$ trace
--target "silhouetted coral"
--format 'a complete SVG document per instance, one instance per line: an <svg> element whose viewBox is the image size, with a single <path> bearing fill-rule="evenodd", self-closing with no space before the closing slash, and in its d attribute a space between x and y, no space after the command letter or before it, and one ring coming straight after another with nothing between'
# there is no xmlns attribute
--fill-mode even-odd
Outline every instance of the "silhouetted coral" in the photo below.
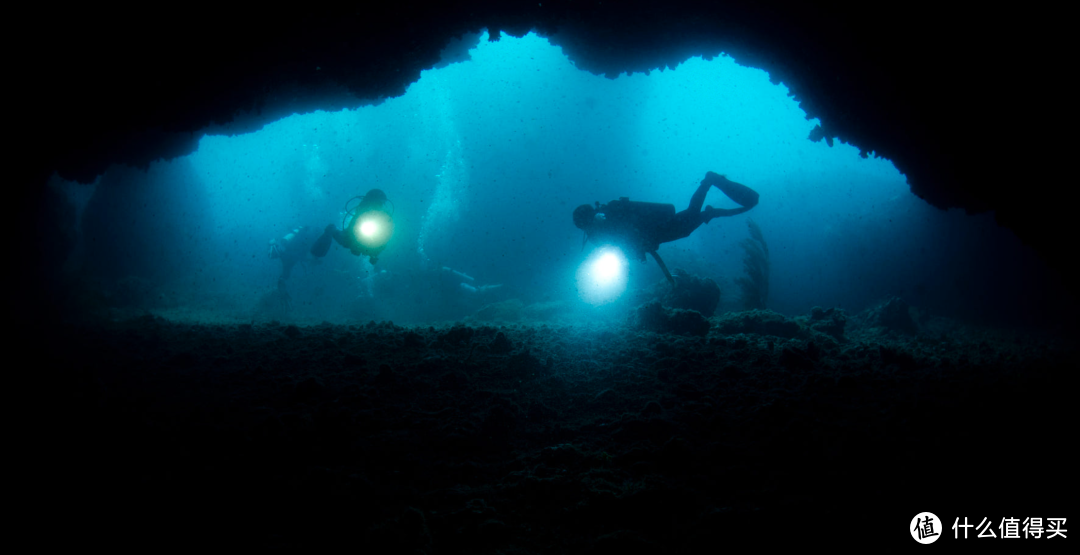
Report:
<svg viewBox="0 0 1080 555"><path fill-rule="evenodd" d="M749 310L765 308L769 290L769 254L767 245L760 229L752 219L748 219L747 223L751 237L740 242L740 246L744 249L743 266L747 277L740 277L736 279L742 291L740 299L745 309Z"/></svg>

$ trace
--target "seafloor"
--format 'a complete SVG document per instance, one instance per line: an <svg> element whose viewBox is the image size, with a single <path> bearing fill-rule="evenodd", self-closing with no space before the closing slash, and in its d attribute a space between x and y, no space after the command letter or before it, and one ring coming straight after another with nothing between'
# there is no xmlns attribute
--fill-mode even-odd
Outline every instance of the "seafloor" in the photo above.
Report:
<svg viewBox="0 0 1080 555"><path fill-rule="evenodd" d="M1053 517L1070 506L1072 494L1071 376L1078 360L1071 338L930 324L900 331L879 326L872 311L844 322L823 311L795 319L760 310L707 318L651 307L624 324L504 323L405 328L388 323L300 326L275 323L208 325L177 323L155 316L57 325L39 362L51 374L41 453L41 493L62 525L52 530L51 542L158 550L173 547L253 548L342 547L361 552L430 553L613 553L648 547L652 553L683 553L745 542L797 541L812 544L858 540L865 546L912 542L907 524L920 511L933 511L950 525L953 517Z"/></svg>

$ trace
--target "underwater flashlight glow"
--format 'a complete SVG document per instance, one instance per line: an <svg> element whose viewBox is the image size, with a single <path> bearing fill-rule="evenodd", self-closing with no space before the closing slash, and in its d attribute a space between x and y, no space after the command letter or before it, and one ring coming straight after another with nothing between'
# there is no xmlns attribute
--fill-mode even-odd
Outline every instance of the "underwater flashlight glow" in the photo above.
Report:
<svg viewBox="0 0 1080 555"><path fill-rule="evenodd" d="M612 252L605 252L593 265L593 271L599 281L604 282L609 282L619 276L622 266L618 257Z"/></svg>
<svg viewBox="0 0 1080 555"><path fill-rule="evenodd" d="M628 265L626 257L617 247L605 246L594 251L579 268L577 274L577 283L580 298L590 304L599 305L614 301L626 290L628 279Z"/></svg>
<svg viewBox="0 0 1080 555"><path fill-rule="evenodd" d="M373 221L363 221L360 226L360 231L362 235L368 238L373 238L378 231L378 225Z"/></svg>
<svg viewBox="0 0 1080 555"><path fill-rule="evenodd" d="M393 232L393 222L388 214L379 210L374 210L358 215L353 225L352 232L359 243L366 248L373 249L381 248L388 242Z"/></svg>

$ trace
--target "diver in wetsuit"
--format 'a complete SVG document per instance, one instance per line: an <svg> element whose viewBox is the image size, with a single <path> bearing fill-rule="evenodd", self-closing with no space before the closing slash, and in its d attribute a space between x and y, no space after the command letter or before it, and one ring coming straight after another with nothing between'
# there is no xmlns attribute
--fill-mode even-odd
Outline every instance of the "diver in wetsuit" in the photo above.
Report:
<svg viewBox="0 0 1080 555"><path fill-rule="evenodd" d="M759 194L746 186L729 180L724 176L709 171L692 196L688 209L676 213L674 205L668 204L630 201L626 196L601 206L598 201L594 206L582 205L574 210L573 217L575 225L586 232L586 240L614 243L626 249L630 255L644 261L646 252L652 255L673 287L675 282L663 261L656 252L660 244L673 241L687 237L703 223L708 223L714 218L732 216L746 212L756 206L759 200ZM713 185L742 207L733 209L720 209L709 206L702 208L707 193Z"/></svg>
<svg viewBox="0 0 1080 555"><path fill-rule="evenodd" d="M272 239L269 243L269 258L274 259L280 259L282 263L282 272L277 281L277 289L274 294L283 309L287 309L291 303L290 297L285 286L286 280L290 277L293 267L298 263L302 263L306 260L310 248L316 241L316 229L308 226L301 226L294 229L283 237L276 239Z"/></svg>
<svg viewBox="0 0 1080 555"><path fill-rule="evenodd" d="M356 256L368 256L372 265L377 263L378 257L385 247L393 232L393 222L391 213L386 210L389 201L384 192L379 189L371 189L367 194L351 199L346 204L345 215L342 222L342 229L338 229L332 224L327 225L323 233L310 249L311 254L320 258L327 254L332 239ZM353 208L348 208L349 202L358 198L360 202Z"/></svg>
<svg viewBox="0 0 1080 555"><path fill-rule="evenodd" d="M279 279L279 287L283 287L283 282L288 279L295 264L299 262L303 262L307 255L310 247L315 241L315 229L308 226L301 226L294 229L283 237L278 239L274 239L269 242L269 258L274 259L280 259L282 263L282 273Z"/></svg>

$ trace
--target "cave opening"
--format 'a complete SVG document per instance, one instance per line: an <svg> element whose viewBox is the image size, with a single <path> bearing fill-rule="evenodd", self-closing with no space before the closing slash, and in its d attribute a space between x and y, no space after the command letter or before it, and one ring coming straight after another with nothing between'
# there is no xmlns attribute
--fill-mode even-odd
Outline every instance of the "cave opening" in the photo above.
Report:
<svg viewBox="0 0 1080 555"><path fill-rule="evenodd" d="M738 310L748 218L760 226L771 249L768 308L787 314L807 313L813 306L834 306L857 312L894 295L938 314L1034 324L1046 312L1026 311L1046 274L1040 261L986 215L973 217L937 210L910 194L905 179L890 162L840 142L810 141L818 121L809 119L783 84L772 84L766 72L737 64L732 57L692 58L673 69L607 78L578 70L559 48L534 34L491 41L485 33L461 60L425 71L404 95L360 108L292 115L245 134L203 136L197 152L140 170L115 166L98 182L96 195L81 202L82 243L65 264L92 283L111 310L147 310L167 318L195 322L292 321L300 323L388 321L415 324L464 319L493 304L560 306L544 314L607 317L640 301L641 295L625 295L604 313L581 304L573 274L588 254L569 215L575 206L619 198L672 204L681 211L706 171L714 171L761 192L761 203L746 215L715 220L681 241L666 244L659 252L671 268L718 282L722 309ZM287 281L288 303L278 302L281 262L267 256L267 244L305 225L311 231L340 221L345 201L372 188L386 191L395 206L395 234L377 265L335 247L325 259L303 258ZM652 262L630 265L629 290L647 290L664 277ZM736 206L716 190L704 202L722 209Z"/></svg>
<svg viewBox="0 0 1080 555"><path fill-rule="evenodd" d="M88 180L110 160L145 161L164 152L191 153L139 168L114 165L91 186L51 180L46 216L28 210L29 259L63 267L67 318L28 317L28 356L18 359L39 382L28 387L32 444L20 449L42 512L67 501L49 532L60 542L147 545L371 546L386 552L608 552L630 548L695 552L737 536L775 541L881 542L930 507L946 524L976 508L995 519L1063 515L1060 490L999 477L1064 474L1065 442L989 443L983 429L1008 439L1068 418L1068 377L1076 367L1075 332L1020 333L1070 319L1075 305L1033 253L987 214L933 209L908 190L931 191L976 150L944 156L973 111L938 129L922 118L889 134L898 117L853 123L840 115L881 116L872 106L900 106L907 117L934 102L934 92L910 101L911 88L839 87L829 71L859 59L826 48L874 38L913 59L906 19L901 34L880 33L882 21L867 21L856 34L815 8L762 19L776 40L755 43L759 71L745 51L703 59L679 55L755 37L745 19L690 16L664 26L665 5L634 13L649 25L627 25L599 5L575 2L558 18L510 18L479 14L407 13L398 19L280 16L290 23L264 42L236 41L254 64L212 65L263 78L284 103L249 119L199 129L199 123L256 104L244 79L210 78L182 40L176 57L193 87L158 88L183 107L180 124L139 88L155 70L105 79L96 101L132 84L117 122L70 117L94 102L74 103L47 130L67 128L39 167ZM715 312L688 310L654 261L606 256L575 227L580 207L625 197L682 210L708 170L761 194L751 211L714 220L658 250L677 279L705 297L716 282ZM362 107L328 93L395 90L436 53L444 17L455 30L499 21L514 32L422 73L406 92ZM320 236L325 226L364 231L359 216L380 200L384 191L395 231L375 264ZM682 60L664 71L600 77L578 69L544 39L523 32L532 22L573 51L580 67L600 71ZM626 289L595 307L578 295L582 264L595 260L599 277ZM332 83L324 56L402 72L340 71L355 88ZM303 257L288 273L279 250L301 236L326 257ZM364 21L393 39L385 50L349 40ZM942 186L936 206L997 207L1001 204L952 204L970 179ZM835 139L841 135L888 152L907 173ZM784 74L829 130L820 132L776 76ZM241 24L216 36L246 38L262 32L245 11ZM23 288L8 289L36 317L47 304ZM907 67L882 58L881 74L900 86ZM709 188L704 204L737 211L733 198ZM221 86L222 98L191 100L188 91ZM823 519L847 524L843 533L821 535ZM954 478L933 487L916 467ZM159 116L174 130L148 130ZM87 40L84 59L103 59ZM116 50L126 50L126 35L114 32ZM867 44L862 60L883 53Z"/></svg>

